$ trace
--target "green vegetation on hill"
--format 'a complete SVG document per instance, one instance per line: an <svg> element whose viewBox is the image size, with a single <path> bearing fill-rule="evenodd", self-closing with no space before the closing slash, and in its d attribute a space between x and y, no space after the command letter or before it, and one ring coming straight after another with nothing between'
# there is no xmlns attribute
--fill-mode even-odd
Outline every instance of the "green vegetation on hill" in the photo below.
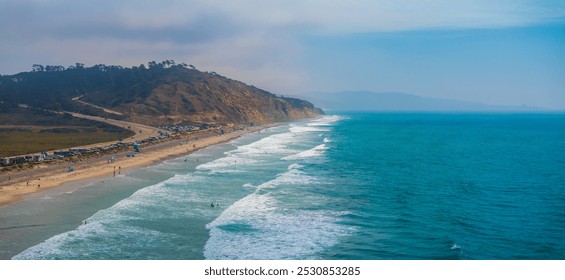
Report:
<svg viewBox="0 0 565 280"><path fill-rule="evenodd" d="M60 111L70 111L115 118L123 118L133 121L156 125L182 122L235 123L263 123L311 117L323 113L307 101L282 97L243 83L221 76L216 73L202 72L187 64L178 64L170 59L161 63L149 62L147 67L144 65L128 68L117 66L96 65L88 68L78 63L70 67L34 65L33 71L0 77L0 114L12 110L19 104L27 104L32 107ZM73 100L79 96L81 101L119 112L124 115L109 114L98 108Z"/></svg>

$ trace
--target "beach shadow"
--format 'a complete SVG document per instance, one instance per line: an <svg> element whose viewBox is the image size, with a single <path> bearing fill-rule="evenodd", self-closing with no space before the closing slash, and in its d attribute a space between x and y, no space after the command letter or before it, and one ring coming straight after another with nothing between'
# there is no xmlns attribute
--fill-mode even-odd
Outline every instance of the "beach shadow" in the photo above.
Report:
<svg viewBox="0 0 565 280"><path fill-rule="evenodd" d="M16 226L1 228L0 227L0 231L3 230L7 230L21 228L35 227L46 226L46 224L40 224L36 225L30 225Z"/></svg>

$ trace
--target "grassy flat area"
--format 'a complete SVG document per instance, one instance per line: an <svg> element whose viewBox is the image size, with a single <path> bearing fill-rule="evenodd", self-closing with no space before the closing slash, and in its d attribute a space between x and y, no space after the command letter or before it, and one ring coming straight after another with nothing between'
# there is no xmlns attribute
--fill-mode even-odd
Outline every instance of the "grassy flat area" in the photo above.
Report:
<svg viewBox="0 0 565 280"><path fill-rule="evenodd" d="M125 139L133 134L125 132L121 133L114 133L102 131L86 132L70 132L62 133L26 131L8 132L4 132L0 131L0 157L10 156L34 153L59 149L63 149L78 146L98 143L115 140Z"/></svg>
<svg viewBox="0 0 565 280"><path fill-rule="evenodd" d="M6 112L0 112L0 157L28 154L59 149L63 149L109 141L116 141L127 138L135 134L131 131L104 123L83 119L75 118L69 115L61 115L44 112L32 111L19 108Z"/></svg>

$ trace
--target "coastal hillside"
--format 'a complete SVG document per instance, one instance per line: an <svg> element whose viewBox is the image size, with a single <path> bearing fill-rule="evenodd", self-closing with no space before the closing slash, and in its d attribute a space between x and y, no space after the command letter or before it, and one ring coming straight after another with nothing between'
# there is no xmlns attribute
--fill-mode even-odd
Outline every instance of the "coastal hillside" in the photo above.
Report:
<svg viewBox="0 0 565 280"><path fill-rule="evenodd" d="M22 104L41 109L76 112L155 125L185 123L242 124L260 124L312 117L324 113L307 101L275 95L264 90L225 77L213 72L204 72L184 63L178 64L171 60L159 63L155 62L129 68L116 66L96 65L88 68L79 63L68 67L33 65L33 71L10 75L0 76L0 113L7 113Z"/></svg>

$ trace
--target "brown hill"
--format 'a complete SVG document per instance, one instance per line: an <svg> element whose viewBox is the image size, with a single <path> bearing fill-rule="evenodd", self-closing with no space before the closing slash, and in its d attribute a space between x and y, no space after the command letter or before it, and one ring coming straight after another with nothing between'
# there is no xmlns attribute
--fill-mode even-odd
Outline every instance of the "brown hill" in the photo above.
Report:
<svg viewBox="0 0 565 280"><path fill-rule="evenodd" d="M262 124L272 122L293 120L312 117L324 113L309 102L297 99L281 97L248 85L214 74L205 73L190 69L180 68L167 73L157 85L153 87L148 96L130 102L126 102L108 108L123 113L129 119L133 121L156 124L187 122L222 123L258 123Z"/></svg>
<svg viewBox="0 0 565 280"><path fill-rule="evenodd" d="M34 71L8 76L0 76L0 111L7 111L11 107L23 103L38 108L72 111L116 118L124 118L132 121L156 125L189 122L246 124L251 123L260 124L313 117L324 113L309 102L303 100L278 96L268 92L213 73L203 72L185 64L175 64L172 60L160 63L150 62L148 67L143 66L128 68L118 66L96 65L90 68L78 63L66 69L60 66L48 66L34 65Z"/></svg>

